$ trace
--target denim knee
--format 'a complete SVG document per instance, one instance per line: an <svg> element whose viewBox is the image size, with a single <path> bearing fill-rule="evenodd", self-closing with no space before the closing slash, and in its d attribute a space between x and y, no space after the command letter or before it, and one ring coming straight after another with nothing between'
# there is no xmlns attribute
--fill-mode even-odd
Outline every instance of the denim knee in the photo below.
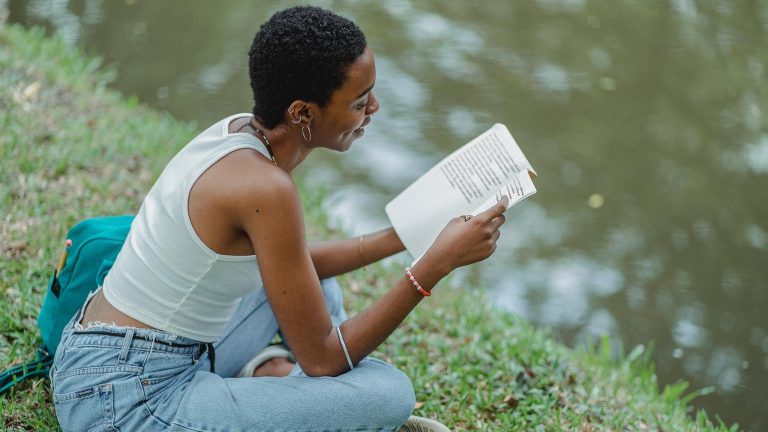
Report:
<svg viewBox="0 0 768 432"><path fill-rule="evenodd" d="M393 366L373 358L367 358L357 366L369 363L376 368L376 379L363 389L364 394L359 399L365 403L363 408L365 417L373 417L373 424L388 424L395 427L403 424L412 413L415 407L415 396L411 379L401 371Z"/></svg>
<svg viewBox="0 0 768 432"><path fill-rule="evenodd" d="M344 307L343 294L340 286L336 278L327 278L320 281L326 305L332 321L334 325L339 325L349 317Z"/></svg>

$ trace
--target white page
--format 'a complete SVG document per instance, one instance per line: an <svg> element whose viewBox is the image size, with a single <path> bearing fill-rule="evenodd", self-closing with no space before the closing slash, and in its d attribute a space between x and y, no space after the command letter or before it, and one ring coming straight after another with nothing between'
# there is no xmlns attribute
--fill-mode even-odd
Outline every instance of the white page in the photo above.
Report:
<svg viewBox="0 0 768 432"><path fill-rule="evenodd" d="M536 189L528 172L520 172L503 188L498 191L495 195L479 206L470 214L474 216L483 212L491 207L495 204L505 195L509 197L508 209L527 197L536 193Z"/></svg>
<svg viewBox="0 0 768 432"><path fill-rule="evenodd" d="M516 202L536 192L527 172L535 172L506 127L501 124L497 124L445 158L387 204L385 210L395 230L412 256L419 257L424 253L451 218L464 214L476 214L501 191L504 195L508 189L522 192L514 196L510 195L510 203ZM525 178L517 176L524 172Z"/></svg>

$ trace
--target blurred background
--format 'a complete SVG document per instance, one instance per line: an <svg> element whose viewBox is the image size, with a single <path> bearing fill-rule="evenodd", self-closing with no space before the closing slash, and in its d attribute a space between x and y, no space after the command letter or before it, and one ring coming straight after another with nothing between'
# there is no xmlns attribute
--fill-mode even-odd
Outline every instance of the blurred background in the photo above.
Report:
<svg viewBox="0 0 768 432"><path fill-rule="evenodd" d="M768 221L768 2L743 0L597 1L582 0L468 1L423 0L329 1L312 2L353 19L363 29L376 56L378 76L375 92L383 107L365 133L346 155L316 151L297 172L306 182L325 185L331 195L325 206L338 225L355 235L388 226L383 206L435 162L496 122L506 123L538 173L537 194L510 210L497 253L488 261L460 271L463 283L486 287L493 302L542 326L551 327L557 338L573 347L591 336L608 335L626 348L655 341L653 356L661 385L685 379L696 389L714 385L715 393L695 399L693 405L752 430L768 429ZM225 116L251 110L246 53L256 29L272 13L296 2L204 1L0 0L10 22L41 26L96 55L117 71L114 87L180 119L196 122L201 130Z"/></svg>

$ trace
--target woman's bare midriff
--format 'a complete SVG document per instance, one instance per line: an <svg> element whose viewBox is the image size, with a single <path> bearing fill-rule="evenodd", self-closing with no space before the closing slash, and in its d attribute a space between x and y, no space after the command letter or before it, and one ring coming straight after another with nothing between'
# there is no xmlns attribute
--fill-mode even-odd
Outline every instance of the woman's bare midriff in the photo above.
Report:
<svg viewBox="0 0 768 432"><path fill-rule="evenodd" d="M88 323L97 323L112 324L118 326L152 329L154 328L123 313L110 304L103 294L101 289L91 299L87 306L83 317L80 323L83 327L88 327Z"/></svg>

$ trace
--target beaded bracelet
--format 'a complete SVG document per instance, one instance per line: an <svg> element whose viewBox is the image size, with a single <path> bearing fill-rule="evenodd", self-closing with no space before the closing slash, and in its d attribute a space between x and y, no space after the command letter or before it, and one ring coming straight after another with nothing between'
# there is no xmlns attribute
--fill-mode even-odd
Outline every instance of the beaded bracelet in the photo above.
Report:
<svg viewBox="0 0 768 432"><path fill-rule="evenodd" d="M416 280L411 271L411 267L407 267L406 270L406 274L415 288L424 296L430 296L432 291L428 291L423 288Z"/></svg>

